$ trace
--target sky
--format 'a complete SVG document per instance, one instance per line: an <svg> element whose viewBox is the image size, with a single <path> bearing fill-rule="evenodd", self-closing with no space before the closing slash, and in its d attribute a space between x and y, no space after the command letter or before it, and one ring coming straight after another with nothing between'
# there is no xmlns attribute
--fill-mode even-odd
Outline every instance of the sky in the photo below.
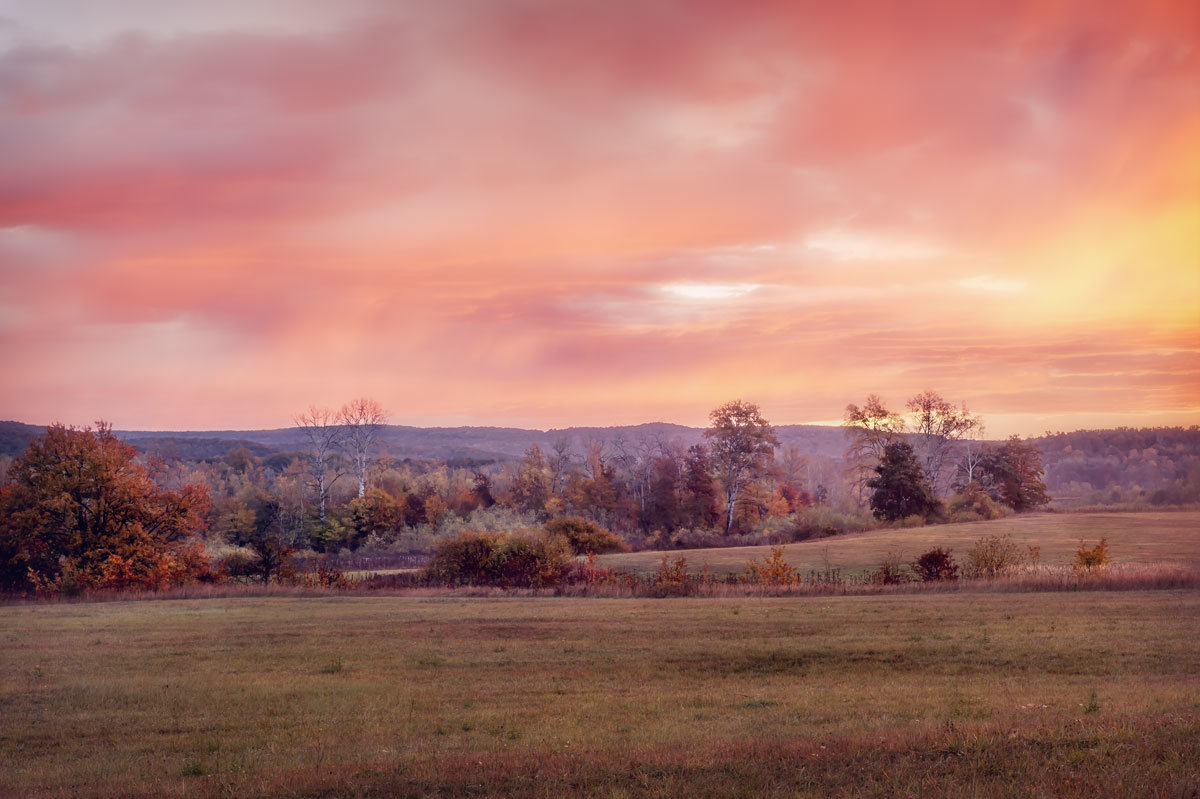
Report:
<svg viewBox="0 0 1200 799"><path fill-rule="evenodd" d="M298 411L366 396L381 402L394 424L552 427L668 421L702 426L713 406L743 397L777 423L837 423L846 405L876 392L892 407L929 388L983 416L991 436L1083 428L1200 424L1200 4L1192 0L1087 2L688 2L508 0L450 3L380 0L0 0L0 418L35 423L108 421L125 430L287 427Z"/></svg>

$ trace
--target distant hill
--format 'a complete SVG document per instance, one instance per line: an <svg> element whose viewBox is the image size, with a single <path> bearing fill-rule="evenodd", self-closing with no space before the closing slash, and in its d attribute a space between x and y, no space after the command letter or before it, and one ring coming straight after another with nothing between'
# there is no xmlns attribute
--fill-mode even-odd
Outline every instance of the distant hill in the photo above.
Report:
<svg viewBox="0 0 1200 799"><path fill-rule="evenodd" d="M1124 488L1158 489L1174 481L1200 482L1200 428L1164 428L1084 430L1029 439L1042 450L1047 484L1053 494L1077 495L1093 489ZM562 428L543 431L504 427L421 427L389 425L382 429L377 450L398 459L439 460L463 463L514 460L535 443L549 453L557 442L566 439L575 453L583 451L590 440L635 442L647 438L677 441L686 446L703 440L703 429L659 422L631 426ZM296 427L262 430L184 431L115 431L118 435L144 452L167 459L204 460L223 457L240 446L256 457L302 452L306 444L303 435ZM781 424L775 428L782 447L829 458L841 458L846 446L842 427ZM0 455L18 455L45 427L4 420L0 425Z"/></svg>
<svg viewBox="0 0 1200 799"><path fill-rule="evenodd" d="M0 455L15 455L25 450L33 438L43 434L45 430L45 426L36 426L13 421L0 421Z"/></svg>
<svg viewBox="0 0 1200 799"><path fill-rule="evenodd" d="M610 427L574 427L544 431L502 427L421 427L387 425L380 432L378 450L397 458L453 460L500 461L518 458L534 443L548 451L564 437L577 452L590 440L613 441L623 439L632 443L644 438L659 438L689 445L703 440L703 430L669 423L648 423L639 425ZM253 455L263 457L276 453L303 450L305 441L302 434L296 427L264 430L164 431L116 430L116 434L142 451L163 457L196 460L223 457L234 448L243 447ZM777 427L777 434L783 447L796 446L801 452L831 457L840 456L845 446L841 427L782 425ZM45 427L7 421L0 423L0 454L16 455L25 449L32 437L43 434Z"/></svg>

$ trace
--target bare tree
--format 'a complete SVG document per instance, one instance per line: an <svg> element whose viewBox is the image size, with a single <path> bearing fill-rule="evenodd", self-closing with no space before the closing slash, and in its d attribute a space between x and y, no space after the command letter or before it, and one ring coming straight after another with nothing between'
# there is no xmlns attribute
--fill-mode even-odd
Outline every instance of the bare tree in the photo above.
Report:
<svg viewBox="0 0 1200 799"><path fill-rule="evenodd" d="M343 406L339 413L339 422L345 428L344 445L350 457L358 484L358 497L362 498L365 494L367 465L369 454L377 442L380 429L387 423L387 415L377 401L366 398L358 398Z"/></svg>
<svg viewBox="0 0 1200 799"><path fill-rule="evenodd" d="M935 497L941 493L942 478L948 462L960 441L974 433L982 424L981 419L971 414L964 403L958 408L936 392L927 390L909 400L907 406L911 416L914 439L913 443L926 477L930 481Z"/></svg>
<svg viewBox="0 0 1200 799"><path fill-rule="evenodd" d="M571 446L569 438L566 434L561 434L555 438L552 444L552 451L549 457L549 463L552 475L551 488L552 494L560 497L564 494L573 459Z"/></svg>
<svg viewBox="0 0 1200 799"><path fill-rule="evenodd" d="M613 437L612 447L616 454L615 461L624 471L628 484L633 491L638 503L638 523L644 530L647 517L647 507L651 486L655 453L661 449L660 443L650 437L642 436L632 441L626 439L622 432Z"/></svg>
<svg viewBox="0 0 1200 799"><path fill-rule="evenodd" d="M874 476L874 468L882 458L888 444L893 443L904 432L905 422L901 415L886 408L878 395L870 394L862 408L852 403L846 407L843 425L848 444L845 455L851 482L857 492L860 505L865 503L866 482Z"/></svg>
<svg viewBox="0 0 1200 799"><path fill-rule="evenodd" d="M974 482L978 482L982 476L982 470L987 452L986 445L979 439L983 439L985 435L984 425L981 423L964 437L962 448L963 454L958 466L955 484L951 487L956 491Z"/></svg>
<svg viewBox="0 0 1200 799"><path fill-rule="evenodd" d="M766 466L773 458L774 450L779 444L773 427L763 418L757 405L735 399L710 412L711 425L704 433L709 443L711 459L726 495L727 503L725 533L729 534L732 530L735 506L742 494L745 485L763 472Z"/></svg>
<svg viewBox="0 0 1200 799"><path fill-rule="evenodd" d="M329 493L332 487L343 474L340 459L336 457L342 445L345 432L338 413L326 407L311 406L308 410L294 416L294 423L304 436L308 446L308 471L311 484L316 488L319 500L319 519L323 523L326 517L326 506Z"/></svg>

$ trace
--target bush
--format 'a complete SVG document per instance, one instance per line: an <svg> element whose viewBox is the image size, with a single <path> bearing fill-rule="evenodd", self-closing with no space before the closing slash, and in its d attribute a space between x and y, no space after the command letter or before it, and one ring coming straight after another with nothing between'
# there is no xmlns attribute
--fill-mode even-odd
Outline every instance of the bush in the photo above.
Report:
<svg viewBox="0 0 1200 799"><path fill-rule="evenodd" d="M928 582L954 580L958 578L958 566L955 564L950 550L938 547L923 554L910 564L912 569L922 581Z"/></svg>
<svg viewBox="0 0 1200 799"><path fill-rule="evenodd" d="M548 522L543 528L548 536L558 536L563 537L577 556L589 553L602 554L614 552L628 552L630 549L627 543L619 536L581 517L562 516Z"/></svg>
<svg viewBox="0 0 1200 799"><path fill-rule="evenodd" d="M870 582L879 585L892 585L905 583L910 581L910 575L905 571L899 553L888 553L876 569L868 575Z"/></svg>
<svg viewBox="0 0 1200 799"><path fill-rule="evenodd" d="M748 562L745 570L739 577L739 581L757 585L783 586L795 584L798 580L797 570L786 562L783 558L783 549L779 547L774 547L770 558L764 558L762 562L754 561Z"/></svg>
<svg viewBox="0 0 1200 799"><path fill-rule="evenodd" d="M589 586L618 584L623 578L623 574L600 566L596 563L596 556L595 552L589 552L585 562L576 565L572 578L574 582L581 583Z"/></svg>
<svg viewBox="0 0 1200 799"><path fill-rule="evenodd" d="M1076 572L1094 572L1102 570L1111 562L1106 538L1101 538L1094 548L1088 549L1082 538L1075 557L1075 562L1073 567Z"/></svg>
<svg viewBox="0 0 1200 799"><path fill-rule="evenodd" d="M1021 547L1010 539L1010 535L982 537L967 552L967 564L964 570L964 576L972 578L991 578L1008 574L1020 566L1036 562L1040 557L1040 549L1035 546Z"/></svg>
<svg viewBox="0 0 1200 799"><path fill-rule="evenodd" d="M474 585L493 585L503 587L543 587L559 583L568 575L573 562L572 552L564 538L557 536L530 537L504 533L485 532L481 533L464 533L438 544L425 572L430 579L446 583Z"/></svg>
<svg viewBox="0 0 1200 799"><path fill-rule="evenodd" d="M688 572L685 558L679 557L672 563L668 563L668 556L663 555L659 568L651 575L649 583L651 595L656 597L679 596L686 596L694 593L697 587L707 579L707 574L695 575Z"/></svg>
<svg viewBox="0 0 1200 799"><path fill-rule="evenodd" d="M343 571L335 567L322 564L318 564L315 571L299 572L292 577L293 583L309 587L345 589L351 586L352 582Z"/></svg>
<svg viewBox="0 0 1200 799"><path fill-rule="evenodd" d="M972 482L963 488L962 492L954 495L948 500L947 507L948 521L953 523L995 519L1004 516L1003 508L994 501L982 488L978 483Z"/></svg>
<svg viewBox="0 0 1200 799"><path fill-rule="evenodd" d="M874 526L870 519L861 515L839 513L826 506L808 506L797 511L793 517L794 522L790 532L790 541L800 541L852 532L860 532Z"/></svg>
<svg viewBox="0 0 1200 799"><path fill-rule="evenodd" d="M715 548L729 546L729 539L723 534L723 530L712 528L686 528L670 533L664 530L655 530L644 541L643 549L650 550L709 548Z"/></svg>

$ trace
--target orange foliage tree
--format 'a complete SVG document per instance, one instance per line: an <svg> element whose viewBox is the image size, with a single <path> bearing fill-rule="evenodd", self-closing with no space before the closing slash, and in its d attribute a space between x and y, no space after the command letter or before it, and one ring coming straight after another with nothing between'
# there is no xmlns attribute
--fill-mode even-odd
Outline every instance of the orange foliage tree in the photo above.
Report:
<svg viewBox="0 0 1200 799"><path fill-rule="evenodd" d="M204 555L195 536L202 531L209 502L207 487L187 486L179 491L164 490L154 482L146 466L137 462L137 449L120 441L102 421L95 430L53 425L11 464L8 481L0 490L0 588L7 590L84 590L94 588L158 588L212 575L208 559Z"/></svg>

